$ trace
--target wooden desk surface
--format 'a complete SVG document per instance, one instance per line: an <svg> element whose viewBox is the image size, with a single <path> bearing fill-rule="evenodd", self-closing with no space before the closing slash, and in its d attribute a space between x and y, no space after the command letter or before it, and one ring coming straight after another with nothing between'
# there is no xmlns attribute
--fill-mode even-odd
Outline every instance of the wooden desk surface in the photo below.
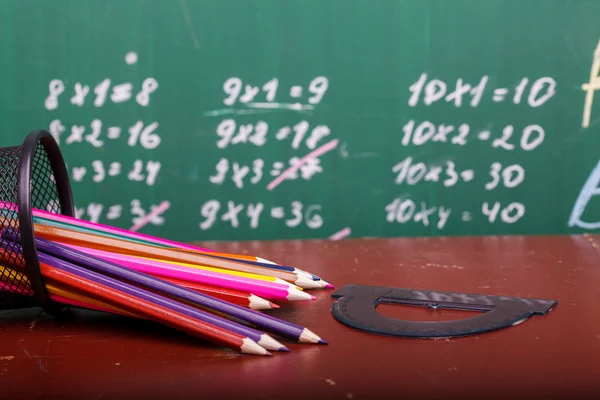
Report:
<svg viewBox="0 0 600 400"><path fill-rule="evenodd" d="M319 291L317 301L283 305L275 314L308 327L331 343L327 346L290 344L291 352L267 357L240 355L149 323L95 313L79 313L71 320L52 320L34 309L0 313L0 398L90 399L229 399L279 399L480 398L590 398L600 383L600 238L592 236L514 237L432 238L373 240L218 243L206 243L227 252L247 252L303 268L323 276L339 288L351 283L419 289L554 299L560 302L547 316L533 317L520 325L492 333L456 339L431 340L382 337L353 330L335 321L330 312L333 290ZM450 319L461 317L458 313L422 310L412 316L417 319ZM380 311L394 317L409 316L402 306L386 306Z"/></svg>

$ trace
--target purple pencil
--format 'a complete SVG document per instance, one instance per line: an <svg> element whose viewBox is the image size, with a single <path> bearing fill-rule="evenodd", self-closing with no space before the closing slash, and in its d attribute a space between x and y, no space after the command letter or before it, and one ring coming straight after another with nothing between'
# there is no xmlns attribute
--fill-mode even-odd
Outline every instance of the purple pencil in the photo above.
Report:
<svg viewBox="0 0 600 400"><path fill-rule="evenodd" d="M284 337L289 337L301 343L310 343L327 344L321 338L306 328L265 314L230 303L202 293L187 289L140 272L127 269L117 264L97 258L55 242L40 238L35 238L35 243L38 250L54 256L111 276L129 281L198 304L202 306L238 319ZM16 242L20 242L20 234L11 228L6 228L2 233L3 238Z"/></svg>
<svg viewBox="0 0 600 400"><path fill-rule="evenodd" d="M268 350L289 351L286 347L269 336L259 331L246 326L198 309L169 298L159 295L127 283L119 281L113 278L107 277L51 255L47 254L42 251L38 251L38 258L41 262L92 281L112 288L153 303L170 310L184 314L194 318L234 332L247 337L255 342L262 347ZM7 248L11 248L15 251L22 252L22 248L16 243L9 243L4 240L0 242L0 246Z"/></svg>

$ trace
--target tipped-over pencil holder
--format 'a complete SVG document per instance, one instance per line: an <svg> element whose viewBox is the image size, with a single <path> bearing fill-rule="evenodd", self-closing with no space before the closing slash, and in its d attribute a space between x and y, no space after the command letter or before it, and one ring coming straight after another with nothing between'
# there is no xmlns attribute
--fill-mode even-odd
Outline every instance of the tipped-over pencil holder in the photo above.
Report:
<svg viewBox="0 0 600 400"><path fill-rule="evenodd" d="M28 133L22 145L0 148L0 231L11 228L20 232L22 251L14 244L4 241L0 250L0 309L12 309L39 306L52 315L60 312L64 306L52 301L49 296L41 273L34 238L34 230L32 209L39 209L53 213L74 217L74 208L68 173L63 157L57 143L51 134L43 129Z"/></svg>

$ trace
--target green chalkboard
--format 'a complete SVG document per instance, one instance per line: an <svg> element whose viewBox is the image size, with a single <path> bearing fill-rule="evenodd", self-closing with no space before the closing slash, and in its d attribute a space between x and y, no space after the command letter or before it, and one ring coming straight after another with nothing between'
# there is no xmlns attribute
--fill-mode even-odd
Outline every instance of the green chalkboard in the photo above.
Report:
<svg viewBox="0 0 600 400"><path fill-rule="evenodd" d="M551 234L592 231L600 228L600 199L594 200L600 178L600 124L599 75L600 2L577 0L369 0L254 0L109 0L61 1L7 0L0 2L0 146L19 145L29 131L45 128L57 138L69 167L79 217L177 240L376 237L434 235Z"/></svg>

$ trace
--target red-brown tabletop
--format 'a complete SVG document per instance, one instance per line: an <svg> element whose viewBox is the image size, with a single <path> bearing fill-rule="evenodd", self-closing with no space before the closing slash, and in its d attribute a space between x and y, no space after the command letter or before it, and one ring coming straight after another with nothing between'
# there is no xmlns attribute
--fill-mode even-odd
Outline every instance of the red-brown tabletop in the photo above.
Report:
<svg viewBox="0 0 600 400"><path fill-rule="evenodd" d="M332 290L311 291L318 297L315 301L287 303L269 313L307 327L328 341L329 345L308 345L285 342L292 351L268 357L241 355L149 322L88 311L76 311L72 317L51 318L36 309L0 312L0 397L8 399L204 399L221 398L244 399L393 399L466 398L471 399L564 398L597 398L600 385L600 238L585 236L366 239L362 240L202 243L225 252L252 254L316 273L339 288L353 284L557 300L558 304L548 315L532 317L518 325L486 334L444 339L415 339L381 336L355 330L336 321L331 315ZM386 305L377 309L383 314L395 318L419 320L445 320L469 317L469 312Z"/></svg>

